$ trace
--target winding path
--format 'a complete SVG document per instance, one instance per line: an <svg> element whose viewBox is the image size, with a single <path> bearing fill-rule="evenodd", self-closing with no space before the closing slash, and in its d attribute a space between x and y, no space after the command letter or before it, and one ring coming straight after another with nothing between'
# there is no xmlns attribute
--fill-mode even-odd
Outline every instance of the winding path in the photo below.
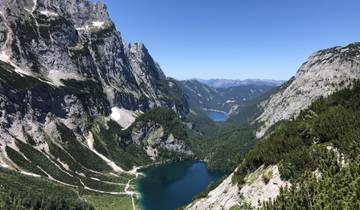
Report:
<svg viewBox="0 0 360 210"><path fill-rule="evenodd" d="M135 202L135 198L134 197L136 194L137 193L133 191L129 191L130 186L131 186L130 184L135 178L131 179L129 179L126 185L125 189L125 193L129 194L131 197L132 202L133 210L136 210Z"/></svg>

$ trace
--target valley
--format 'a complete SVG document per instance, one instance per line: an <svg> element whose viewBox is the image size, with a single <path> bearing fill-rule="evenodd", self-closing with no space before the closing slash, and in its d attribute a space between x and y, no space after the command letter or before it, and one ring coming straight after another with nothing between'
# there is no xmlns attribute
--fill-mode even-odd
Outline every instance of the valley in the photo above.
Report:
<svg viewBox="0 0 360 210"><path fill-rule="evenodd" d="M1 0L0 5L0 209L9 210L74 210L185 210L262 209L266 210L285 209L360 209L360 176L359 172L360 130L360 42L315 51L302 65L290 80L234 79L201 79L179 80L168 77L143 43L129 43L123 37L104 3L85 0Z"/></svg>

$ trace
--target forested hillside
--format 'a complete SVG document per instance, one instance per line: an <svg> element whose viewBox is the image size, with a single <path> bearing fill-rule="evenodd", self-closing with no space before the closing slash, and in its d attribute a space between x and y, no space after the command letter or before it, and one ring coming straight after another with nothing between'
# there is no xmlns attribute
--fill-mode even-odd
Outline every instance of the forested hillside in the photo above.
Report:
<svg viewBox="0 0 360 210"><path fill-rule="evenodd" d="M188 209L216 209L236 207L241 209L245 206L255 208L280 209L358 209L357 196L359 194L357 166L358 155L360 147L359 134L360 99L359 68L359 43L353 43L343 47L337 47L321 50L313 54L309 58L299 69L295 76L275 91L257 107L261 115L254 120L250 120L257 132L251 143L256 146L242 156L232 156L240 161L233 173L214 189L210 191L206 197L199 199L188 206ZM237 154L243 154L242 150L237 149ZM246 143L242 138L239 142ZM222 163L227 164L223 159Z"/></svg>
<svg viewBox="0 0 360 210"><path fill-rule="evenodd" d="M282 121L248 153L233 177L233 181L240 186L244 183L244 178L249 171L253 171L262 165L268 166L278 164L282 179L289 180L293 186L289 189L282 189L279 196L273 201L264 202L263 209L359 209L360 177L359 153L360 149L360 110L360 82L356 81L352 88L339 91L327 98L322 98L315 102L306 110L302 111L294 121Z"/></svg>

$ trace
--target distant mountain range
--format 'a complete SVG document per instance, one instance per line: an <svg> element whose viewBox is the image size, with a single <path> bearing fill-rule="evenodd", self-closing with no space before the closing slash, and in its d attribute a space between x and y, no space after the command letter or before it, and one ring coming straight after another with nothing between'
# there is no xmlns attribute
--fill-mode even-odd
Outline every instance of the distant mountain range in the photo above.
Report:
<svg viewBox="0 0 360 210"><path fill-rule="evenodd" d="M221 79L210 79L206 80L202 79L194 79L196 80L211 87L218 88L225 88L241 86L248 85L258 85L275 86L279 86L285 82L285 80L278 80L258 79L251 79L241 80Z"/></svg>
<svg viewBox="0 0 360 210"><path fill-rule="evenodd" d="M181 88L186 96L189 106L193 110L207 110L209 109L222 111L227 113L230 115L236 114L243 105L263 95L267 92L277 87L277 85L271 84L267 84L267 85L259 83L260 84L251 83L242 85L227 87L222 87L216 88L203 83L197 80L185 80L178 82L177 86ZM258 106L255 103L254 106Z"/></svg>

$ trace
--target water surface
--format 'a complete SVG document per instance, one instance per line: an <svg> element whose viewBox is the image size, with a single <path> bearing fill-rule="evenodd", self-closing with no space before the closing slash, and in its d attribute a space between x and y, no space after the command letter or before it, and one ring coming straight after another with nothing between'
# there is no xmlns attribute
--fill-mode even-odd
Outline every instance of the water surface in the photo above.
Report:
<svg viewBox="0 0 360 210"><path fill-rule="evenodd" d="M149 168L144 171L145 177L140 180L137 189L141 193L140 204L142 210L172 210L191 203L192 199L196 194L205 190L210 182L218 180L218 179L225 174L221 172L209 171L205 163L194 161L182 161Z"/></svg>
<svg viewBox="0 0 360 210"><path fill-rule="evenodd" d="M226 121L228 117L227 116L226 114L222 112L212 111L207 111L207 116L212 120L216 122L222 122Z"/></svg>

